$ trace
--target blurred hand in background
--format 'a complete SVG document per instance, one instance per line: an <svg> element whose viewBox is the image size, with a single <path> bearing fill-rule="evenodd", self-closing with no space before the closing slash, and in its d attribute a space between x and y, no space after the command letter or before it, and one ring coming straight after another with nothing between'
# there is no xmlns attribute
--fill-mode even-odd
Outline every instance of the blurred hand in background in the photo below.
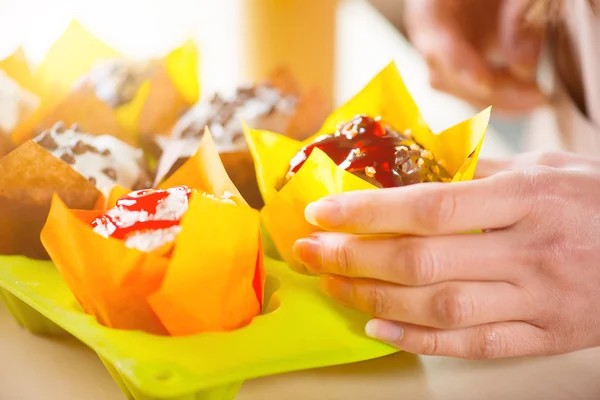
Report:
<svg viewBox="0 0 600 400"><path fill-rule="evenodd" d="M547 27L545 18L530 18L534 15L545 15L548 0L404 0L404 27L411 42L424 57L429 68L431 85L436 89L449 93L479 107L493 105L495 109L506 114L517 114L529 111L547 102L546 98L540 91L536 82L537 68Z"/></svg>

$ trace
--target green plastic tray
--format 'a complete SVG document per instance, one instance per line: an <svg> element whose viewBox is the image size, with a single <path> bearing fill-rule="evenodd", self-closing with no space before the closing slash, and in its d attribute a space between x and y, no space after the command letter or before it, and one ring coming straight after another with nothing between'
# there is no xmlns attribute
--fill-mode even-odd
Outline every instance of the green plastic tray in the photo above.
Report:
<svg viewBox="0 0 600 400"><path fill-rule="evenodd" d="M82 341L97 353L115 380L130 399L141 400L233 400L245 379L292 371L360 361L375 358L393 353L396 349L366 337L363 332L368 316L339 305L320 293L317 278L292 272L283 262L266 259L267 278L266 313L257 318L248 326L237 331L222 333L208 333L180 338L155 336L141 332L116 330L104 327L83 312L52 263L32 260L23 257L0 256L0 293L10 312L21 325L34 333L54 335L66 331Z"/></svg>

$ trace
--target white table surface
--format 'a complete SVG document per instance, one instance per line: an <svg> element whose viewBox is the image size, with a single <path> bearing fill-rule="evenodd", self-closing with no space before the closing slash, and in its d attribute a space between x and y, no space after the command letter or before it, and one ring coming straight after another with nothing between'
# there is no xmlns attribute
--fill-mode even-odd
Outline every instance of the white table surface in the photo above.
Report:
<svg viewBox="0 0 600 400"><path fill-rule="evenodd" d="M356 364L293 373L247 381L238 396L239 400L290 399L430 399L435 400L468 399L579 399L584 400L600 398L600 348L557 357L476 362L434 357L418 357L403 353L380 359ZM33 60L39 59L47 47L68 21L71 15L77 15L103 38L125 51L143 53L150 37L154 42L151 46L167 48L181 38L193 25L209 30L224 23L224 13L211 7L208 2L176 0L154 3L135 12L147 13L142 24L132 29L126 17L115 17L114 10L121 3L124 14L134 12L142 1L117 2L53 1L52 11L39 7L47 2L28 0L0 0L0 51L9 52L12 46L23 40ZM93 352L73 339L53 339L33 336L16 325L2 305L0 307L0 400L117 400L125 398ZM470 116L474 110L460 102L435 92L428 87L424 65L405 41L369 6L361 0L346 0L340 7L338 55L340 60L352 60L352 50L357 46L367 50L367 55L343 66L337 73L338 84L337 101L345 100L392 58L396 59L411 91L434 129L441 129ZM224 35L210 42L202 41L202 28L194 32L199 36L205 61L218 54L220 62L203 64L203 86L211 90L225 88L240 71L236 70L235 29L232 25L229 36ZM483 155L508 155L511 151L492 128L488 134ZM219 5L235 15L235 0L220 0ZM54 33L40 37L34 26ZM192 11L205 5L210 11L202 13ZM124 40L123 31L130 34L131 41ZM115 18L112 26L107 25L107 17Z"/></svg>

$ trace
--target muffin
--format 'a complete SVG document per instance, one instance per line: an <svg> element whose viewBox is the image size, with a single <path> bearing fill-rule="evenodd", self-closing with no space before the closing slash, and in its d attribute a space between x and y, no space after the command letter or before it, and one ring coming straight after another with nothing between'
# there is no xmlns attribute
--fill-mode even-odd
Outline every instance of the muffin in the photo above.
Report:
<svg viewBox="0 0 600 400"><path fill-rule="evenodd" d="M116 57L97 64L81 79L75 84L74 91L87 87L93 89L95 96L111 108L116 108L126 104L132 101L143 83L153 75L155 69L154 62L150 60L139 61Z"/></svg>
<svg viewBox="0 0 600 400"><path fill-rule="evenodd" d="M60 121L33 140L53 155L66 163L96 186L99 191L105 194L116 185L135 190L151 187L151 179L144 165L145 160L142 150L131 146L110 135L94 135L83 132L75 124L68 128Z"/></svg>
<svg viewBox="0 0 600 400"><path fill-rule="evenodd" d="M251 206L258 209L262 207L263 201L256 180L253 161L244 137L242 121L253 128L285 133L293 132L291 128L296 126L303 100L295 91L281 89L269 80L258 84L239 86L230 97L217 94L196 104L181 117L173 128L171 138L157 137L157 147L163 156L158 168L157 176L159 180L169 176L195 153L206 128L210 130L229 176ZM302 118L315 122L311 124L303 124L311 130L303 133L295 132L298 137L308 137L321 123L324 118L325 112L315 112L320 103L316 100L313 105L315 108Z"/></svg>

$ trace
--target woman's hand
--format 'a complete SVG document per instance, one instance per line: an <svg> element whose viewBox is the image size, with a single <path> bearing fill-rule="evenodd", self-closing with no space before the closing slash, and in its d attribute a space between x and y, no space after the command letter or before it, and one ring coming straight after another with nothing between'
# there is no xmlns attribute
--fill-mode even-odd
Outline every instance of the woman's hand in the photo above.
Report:
<svg viewBox="0 0 600 400"><path fill-rule="evenodd" d="M329 197L307 206L306 219L326 231L298 241L294 249L296 257L312 271L321 274L324 291L341 303L374 316L366 327L367 334L412 353L480 359L528 355L550 355L600 345L600 170L598 161L565 154L521 156L517 170L499 170L503 162L483 162L491 175L473 181L448 184L429 183L394 189L352 192ZM535 165L536 160L558 167ZM459 234L480 229L485 233Z"/></svg>
<svg viewBox="0 0 600 400"><path fill-rule="evenodd" d="M536 83L536 72L545 32L545 25L541 23L534 24L526 18L531 4L537 3L542 4L539 0L405 0L405 26L410 40L425 59L429 68L431 86L449 93L480 107L492 105L497 109L511 114L530 110L545 103L547 98L539 92Z"/></svg>

